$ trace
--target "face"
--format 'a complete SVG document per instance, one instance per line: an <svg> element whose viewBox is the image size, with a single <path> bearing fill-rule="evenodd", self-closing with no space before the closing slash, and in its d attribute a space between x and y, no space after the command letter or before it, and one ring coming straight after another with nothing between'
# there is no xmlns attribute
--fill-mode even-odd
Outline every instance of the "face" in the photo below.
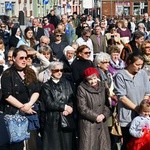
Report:
<svg viewBox="0 0 150 150"><path fill-rule="evenodd" d="M61 65L59 65L55 66L55 69L51 70L52 72L52 76L57 79L60 79L62 77L63 69Z"/></svg>
<svg viewBox="0 0 150 150"><path fill-rule="evenodd" d="M22 69L26 67L27 63L27 53L23 51L20 51L16 54L18 55L14 58L13 59L15 65L18 69Z"/></svg>
<svg viewBox="0 0 150 150"><path fill-rule="evenodd" d="M109 61L107 59L106 61L100 62L98 65L99 68L104 71L104 72L108 70L109 66Z"/></svg>
<svg viewBox="0 0 150 150"><path fill-rule="evenodd" d="M119 60L120 58L120 54L118 53L112 53L111 55L111 59L115 62Z"/></svg>
<svg viewBox="0 0 150 150"><path fill-rule="evenodd" d="M32 25L35 27L39 27L38 26L39 23L37 19L33 19L32 21Z"/></svg>
<svg viewBox="0 0 150 150"><path fill-rule="evenodd" d="M27 65L30 66L32 65L33 59L33 55L27 55Z"/></svg>
<svg viewBox="0 0 150 150"><path fill-rule="evenodd" d="M61 41L62 39L62 34L58 33L56 33L55 38L56 41Z"/></svg>
<svg viewBox="0 0 150 150"><path fill-rule="evenodd" d="M4 48L4 44L2 43L0 43L0 49L3 49Z"/></svg>
<svg viewBox="0 0 150 150"><path fill-rule="evenodd" d="M84 59L89 60L89 59L91 52L89 48L85 48L82 52L78 53L80 54L78 55Z"/></svg>
<svg viewBox="0 0 150 150"><path fill-rule="evenodd" d="M18 36L22 35L21 34L21 32L19 28L18 27L16 34Z"/></svg>
<svg viewBox="0 0 150 150"><path fill-rule="evenodd" d="M91 33L89 32L87 33L84 35L83 34L83 39L86 41L88 41L89 37L90 39Z"/></svg>
<svg viewBox="0 0 150 150"><path fill-rule="evenodd" d="M28 39L32 38L33 34L33 32L34 31L30 30L26 33L26 35Z"/></svg>
<svg viewBox="0 0 150 150"><path fill-rule="evenodd" d="M137 39L135 39L135 42L139 45L141 45L144 41L144 36L141 37Z"/></svg>
<svg viewBox="0 0 150 150"><path fill-rule="evenodd" d="M46 57L49 61L51 56L50 52L45 51L42 53L45 57L45 59Z"/></svg>
<svg viewBox="0 0 150 150"><path fill-rule="evenodd" d="M94 87L96 84L97 86L98 80L97 74L96 76L95 74L89 77L87 77L87 80L90 85L90 86Z"/></svg>
<svg viewBox="0 0 150 150"><path fill-rule="evenodd" d="M45 38L42 38L40 41L40 46L47 46L49 44L49 40Z"/></svg>
<svg viewBox="0 0 150 150"><path fill-rule="evenodd" d="M7 26L2 24L1 27L2 30L5 31L6 27Z"/></svg>
<svg viewBox="0 0 150 150"><path fill-rule="evenodd" d="M150 43L147 43L145 46L145 53L146 55L150 55Z"/></svg>
<svg viewBox="0 0 150 150"><path fill-rule="evenodd" d="M148 111L143 111L141 112L142 116L146 116L145 117L150 115L150 111L146 110Z"/></svg>
<svg viewBox="0 0 150 150"><path fill-rule="evenodd" d="M138 72L142 67L144 62L142 61L144 60L139 59L137 60L132 64L129 65L129 66L131 69L133 75L137 73L138 73Z"/></svg>
<svg viewBox="0 0 150 150"><path fill-rule="evenodd" d="M76 52L72 50L68 50L66 53L66 57L68 61L69 60L73 58L74 58L75 53Z"/></svg>
<svg viewBox="0 0 150 150"><path fill-rule="evenodd" d="M13 51L9 51L7 56L9 65L12 65L13 63Z"/></svg>
<svg viewBox="0 0 150 150"><path fill-rule="evenodd" d="M47 18L44 18L44 24L48 24L49 22Z"/></svg>
<svg viewBox="0 0 150 150"><path fill-rule="evenodd" d="M96 27L95 30L96 34L100 34L101 32L101 28L100 27Z"/></svg>

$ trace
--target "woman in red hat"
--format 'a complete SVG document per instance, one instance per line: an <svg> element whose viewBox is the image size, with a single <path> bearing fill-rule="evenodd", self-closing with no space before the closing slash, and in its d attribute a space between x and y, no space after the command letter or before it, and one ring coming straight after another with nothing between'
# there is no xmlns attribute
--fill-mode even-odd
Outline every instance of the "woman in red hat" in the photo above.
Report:
<svg viewBox="0 0 150 150"><path fill-rule="evenodd" d="M77 105L79 113L79 150L110 150L110 141L107 123L106 121L109 116L110 116L110 112L109 108L105 105L105 88L102 82L100 82L99 75L99 73L96 68L90 67L86 69L85 69L83 73L84 79L80 84L78 87L77 92Z"/></svg>

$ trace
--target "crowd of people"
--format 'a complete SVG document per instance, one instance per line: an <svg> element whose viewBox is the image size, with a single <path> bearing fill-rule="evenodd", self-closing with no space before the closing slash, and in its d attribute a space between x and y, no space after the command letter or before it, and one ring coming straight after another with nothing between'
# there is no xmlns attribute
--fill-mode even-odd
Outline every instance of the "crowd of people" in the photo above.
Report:
<svg viewBox="0 0 150 150"><path fill-rule="evenodd" d="M0 150L100 150L149 150L150 146L150 108L150 18L147 13L143 14L143 18L138 22L135 16L128 18L114 18L108 19L107 16L97 17L93 19L92 15L86 15L84 14L79 17L75 11L72 16L63 15L59 18L52 9L49 14L41 19L31 16L29 22L27 22L25 30L23 32L20 26L10 21L6 24L2 22L0 24L0 74L1 78L0 89L0 115L2 119L6 114L15 115L18 111L28 118L30 137L29 139L11 143L0 140ZM69 130L64 129L61 125L61 116L71 117L75 125ZM112 132L114 124L120 129L121 134ZM0 122L0 134L4 129L5 125ZM115 112L117 122L113 122L114 116ZM3 139L4 134L0 135Z"/></svg>

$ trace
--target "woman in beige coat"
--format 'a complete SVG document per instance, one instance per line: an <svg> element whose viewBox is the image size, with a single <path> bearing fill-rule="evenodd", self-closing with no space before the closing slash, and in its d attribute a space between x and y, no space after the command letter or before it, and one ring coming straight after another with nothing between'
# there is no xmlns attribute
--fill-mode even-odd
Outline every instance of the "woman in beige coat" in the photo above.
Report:
<svg viewBox="0 0 150 150"><path fill-rule="evenodd" d="M85 80L78 86L77 93L77 105L79 113L79 150L110 150L110 141L108 129L106 119L110 116L110 112L109 108L105 105L105 90L104 86L100 81L98 77L99 77L99 73L98 72L95 68L91 67L90 67L86 69L85 68L84 75Z"/></svg>

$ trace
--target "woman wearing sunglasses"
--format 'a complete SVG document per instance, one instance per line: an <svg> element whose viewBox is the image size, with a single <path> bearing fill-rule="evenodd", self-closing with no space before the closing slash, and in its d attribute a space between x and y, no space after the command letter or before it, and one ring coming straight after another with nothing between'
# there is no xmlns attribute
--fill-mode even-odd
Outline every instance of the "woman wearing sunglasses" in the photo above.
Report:
<svg viewBox="0 0 150 150"><path fill-rule="evenodd" d="M13 55L13 62L14 62L12 66L3 72L3 74L1 80L2 94L1 105L0 105L2 109L1 109L5 114L14 115L17 111L22 112L29 117L31 115L36 114L36 112L34 109L34 105L37 100L39 96L39 87L37 79L35 74L33 70L27 66L27 51L23 49L19 48L18 48L14 50ZM7 143L3 146L9 150L23 150L24 145L24 141L20 141L22 142L12 143ZM1 150L3 150L3 147L0 147Z"/></svg>
<svg viewBox="0 0 150 150"><path fill-rule="evenodd" d="M76 86L77 87L83 79L83 72L86 68L91 67L95 66L94 65L92 61L90 60L89 60L91 53L91 52L88 46L84 45L80 46L79 46L76 52L76 57L72 63L71 65L73 78L74 82L74 83Z"/></svg>
<svg viewBox="0 0 150 150"><path fill-rule="evenodd" d="M72 102L74 97L71 86L68 80L62 77L63 73L63 62L54 61L50 63L50 67L49 68L51 72L51 78L47 82L43 84L41 94L41 99L42 103L45 108L45 115L46 119L44 122L43 126L44 126L42 139L43 141L43 150L72 150L72 131L64 131L60 126L60 113L61 113L65 116L72 114L73 110Z"/></svg>
<svg viewBox="0 0 150 150"><path fill-rule="evenodd" d="M63 52L64 48L68 45L66 42L63 42L62 37L63 33L58 29L55 29L54 34L55 41L53 43L52 42L50 46L53 52L54 58L55 56L57 60L58 58L58 60L63 56Z"/></svg>

